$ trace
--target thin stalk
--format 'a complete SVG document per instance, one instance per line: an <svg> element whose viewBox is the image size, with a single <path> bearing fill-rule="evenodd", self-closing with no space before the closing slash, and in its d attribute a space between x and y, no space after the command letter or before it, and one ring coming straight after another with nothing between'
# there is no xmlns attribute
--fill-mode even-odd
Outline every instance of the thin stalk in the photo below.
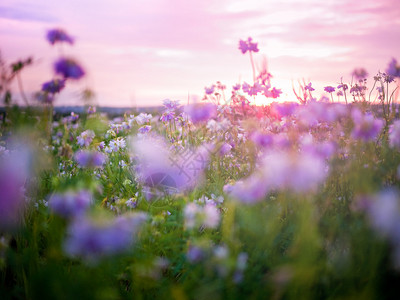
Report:
<svg viewBox="0 0 400 300"><path fill-rule="evenodd" d="M20 75L19 71L16 75L17 77L17 79L19 90L21 94L22 98L27 106L29 106L29 103L27 98L24 92L22 80L20 76Z"/></svg>

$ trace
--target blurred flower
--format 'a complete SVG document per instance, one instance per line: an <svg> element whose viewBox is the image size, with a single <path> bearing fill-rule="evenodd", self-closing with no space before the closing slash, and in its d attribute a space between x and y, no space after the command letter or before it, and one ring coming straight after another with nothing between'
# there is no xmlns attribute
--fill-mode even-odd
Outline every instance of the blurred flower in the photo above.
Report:
<svg viewBox="0 0 400 300"><path fill-rule="evenodd" d="M361 81L367 78L368 76L368 75L367 71L363 68L359 68L355 69L352 73L352 76L355 77L356 80Z"/></svg>
<svg viewBox="0 0 400 300"><path fill-rule="evenodd" d="M185 224L185 228L191 229L195 227L199 228L203 226L206 228L215 228L219 225L220 217L220 213L216 206L212 204L206 204L203 206L198 205L194 202L187 204L184 210Z"/></svg>
<svg viewBox="0 0 400 300"><path fill-rule="evenodd" d="M240 40L239 43L239 50L241 50L244 55L247 51L255 52L258 52L259 50L257 44L252 42L252 38L250 37L246 40Z"/></svg>
<svg viewBox="0 0 400 300"><path fill-rule="evenodd" d="M324 91L329 92L327 93L331 93L335 91L335 88L331 86L326 86L325 88L324 86Z"/></svg>
<svg viewBox="0 0 400 300"><path fill-rule="evenodd" d="M205 87L205 93L208 95L210 95L214 93L215 85L212 85L212 86L208 88L209 87Z"/></svg>
<svg viewBox="0 0 400 300"><path fill-rule="evenodd" d="M191 121L195 124L202 122L208 121L210 119L216 116L217 112L217 108L214 104L210 103L206 103L204 104L192 104L185 106L184 110L189 116Z"/></svg>
<svg viewBox="0 0 400 300"><path fill-rule="evenodd" d="M399 149L400 149L400 120L395 120L389 129L389 143L391 147L395 147Z"/></svg>
<svg viewBox="0 0 400 300"><path fill-rule="evenodd" d="M144 134L150 132L150 131L152 127L150 125L146 125L141 127L138 129L138 131L139 133Z"/></svg>
<svg viewBox="0 0 400 300"><path fill-rule="evenodd" d="M226 143L225 143L220 147L219 152L219 153L222 157L223 156L230 152L232 148L232 146L230 144Z"/></svg>
<svg viewBox="0 0 400 300"><path fill-rule="evenodd" d="M73 79L79 79L85 75L85 73L81 66L74 60L70 58L61 58L54 64L54 68L56 73L61 75L66 79L70 78Z"/></svg>
<svg viewBox="0 0 400 300"><path fill-rule="evenodd" d="M75 219L70 225L68 229L68 236L64 243L64 250L68 256L75 257L79 257L83 259L88 263L95 263L100 259L125 252L132 246L136 239L136 236L142 223L146 221L147 217L145 213L131 213L126 215L122 215L112 220L96 219L85 217Z"/></svg>
<svg viewBox="0 0 400 300"><path fill-rule="evenodd" d="M163 103L166 109L170 110L174 110L178 108L180 104L179 103L180 101L178 100L174 100L167 99L163 100Z"/></svg>
<svg viewBox="0 0 400 300"><path fill-rule="evenodd" d="M89 106L87 109L87 114L92 114L96 113L96 107L94 106Z"/></svg>
<svg viewBox="0 0 400 300"><path fill-rule="evenodd" d="M91 143L93 140L95 136L95 133L91 130L85 130L87 131L83 131L77 138L77 144L82 147L88 147Z"/></svg>
<svg viewBox="0 0 400 300"><path fill-rule="evenodd" d="M262 177L254 174L249 177L245 179L238 181L234 185L229 184L225 185L223 189L225 193L238 200L244 203L250 204L258 202L264 199L269 190L269 186L264 181Z"/></svg>
<svg viewBox="0 0 400 300"><path fill-rule="evenodd" d="M34 98L41 103L48 104L50 104L54 102L54 94L50 94L47 92L46 92L41 91L34 94Z"/></svg>
<svg viewBox="0 0 400 300"><path fill-rule="evenodd" d="M43 84L42 87L42 91L45 92L55 94L55 93L59 93L65 86L65 80L59 79L54 79L50 81Z"/></svg>
<svg viewBox="0 0 400 300"><path fill-rule="evenodd" d="M309 84L305 86L305 90L314 91L315 90L312 86L312 85L311 81Z"/></svg>
<svg viewBox="0 0 400 300"><path fill-rule="evenodd" d="M143 185L152 188L165 191L169 193L171 192L184 191L193 187L200 182L204 174L204 170L208 164L209 158L209 150L206 145L196 149L186 147L176 151L171 151L161 137L153 136L142 136L134 139L132 143L132 154L137 157L137 172Z"/></svg>
<svg viewBox="0 0 400 300"><path fill-rule="evenodd" d="M102 153L95 151L94 151L81 150L76 153L74 157L76 161L79 165L81 167L99 167L103 166L106 161L106 157L107 156Z"/></svg>
<svg viewBox="0 0 400 300"><path fill-rule="evenodd" d="M54 213L61 216L65 218L70 218L80 216L86 213L92 202L92 196L90 192L86 190L82 190L80 191L69 191L63 194L59 193L53 194L48 201L49 206Z"/></svg>
<svg viewBox="0 0 400 300"><path fill-rule="evenodd" d="M150 122L151 118L152 120L152 116L151 114L141 113L139 115L135 117L135 119L138 125L142 125L146 123Z"/></svg>
<svg viewBox="0 0 400 300"><path fill-rule="evenodd" d="M352 118L354 123L354 127L351 134L353 138L362 140L366 142L368 141L375 140L378 136L383 128L384 124L383 120L379 119L375 119L372 114L367 114L363 115L358 109L354 108L352 111Z"/></svg>
<svg viewBox="0 0 400 300"><path fill-rule="evenodd" d="M400 77L400 66L395 58L391 58L393 59L391 60L386 71L387 74L394 77Z"/></svg>
<svg viewBox="0 0 400 300"><path fill-rule="evenodd" d="M49 30L47 33L47 39L50 43L50 44L54 45L55 43L66 42L72 45L74 41L64 30L60 29L52 29L54 30Z"/></svg>

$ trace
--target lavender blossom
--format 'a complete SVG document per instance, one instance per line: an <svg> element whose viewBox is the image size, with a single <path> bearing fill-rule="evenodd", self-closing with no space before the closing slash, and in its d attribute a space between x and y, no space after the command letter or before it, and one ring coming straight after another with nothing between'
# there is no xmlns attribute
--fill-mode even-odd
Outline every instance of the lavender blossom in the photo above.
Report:
<svg viewBox="0 0 400 300"><path fill-rule="evenodd" d="M239 49L244 55L247 51L252 52L259 52L259 50L257 44L258 43L254 43L253 44L251 36L246 40L240 40L239 43Z"/></svg>
<svg viewBox="0 0 400 300"><path fill-rule="evenodd" d="M335 90L335 88L331 86L326 86L325 88L324 86L324 91L325 91L329 93L333 93Z"/></svg>

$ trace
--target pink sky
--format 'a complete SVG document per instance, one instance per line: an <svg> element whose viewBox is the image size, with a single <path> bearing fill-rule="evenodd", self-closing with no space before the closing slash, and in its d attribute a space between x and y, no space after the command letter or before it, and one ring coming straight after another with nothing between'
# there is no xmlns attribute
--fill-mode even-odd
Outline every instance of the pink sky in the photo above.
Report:
<svg viewBox="0 0 400 300"><path fill-rule="evenodd" d="M87 76L79 82L69 84L56 101L56 105L74 105L82 103L78 96L83 88L88 87L95 91L97 104L110 106L159 105L164 98L179 99L185 104L189 96L192 101L203 96L205 86L209 86L219 80L227 86L229 95L231 86L238 82L252 82L252 73L249 58L238 50L238 41L250 36L258 43L260 52L256 54L256 61L267 55L269 71L273 74L272 84L283 91L281 100L293 100L292 83L304 79L312 82L318 96L323 93L323 87L327 85L336 86L342 76L347 83L351 80L351 72L358 67L364 67L372 77L379 70L384 71L391 57L400 58L400 5L398 0L289 0L243 1L221 0L217 1L165 0L116 0L112 1L84 0L52 1L44 0L27 1L2 0L0 6L0 50L7 63L32 55L37 63L22 72L22 78L28 95L40 89L42 83L54 77L52 66L59 54L59 48L51 46L45 39L46 31L57 27L65 29L75 40L75 45L62 47L63 53L79 60L87 72ZM14 93L18 98L18 88L13 86Z"/></svg>

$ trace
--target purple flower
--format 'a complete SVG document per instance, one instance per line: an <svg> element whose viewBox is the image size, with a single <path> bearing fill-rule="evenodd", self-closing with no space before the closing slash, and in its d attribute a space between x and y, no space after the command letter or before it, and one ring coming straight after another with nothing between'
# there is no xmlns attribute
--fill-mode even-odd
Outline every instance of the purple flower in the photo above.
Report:
<svg viewBox="0 0 400 300"><path fill-rule="evenodd" d="M95 136L95 133L91 130L85 130L87 131L83 131L77 138L77 144L83 147L83 146L88 147L91 143L93 140Z"/></svg>
<svg viewBox="0 0 400 300"><path fill-rule="evenodd" d="M195 124L208 121L210 119L216 116L217 112L217 109L215 105L210 103L207 103L203 104L192 104L185 106L184 110L189 116L192 122Z"/></svg>
<svg viewBox="0 0 400 300"><path fill-rule="evenodd" d="M393 122L389 129L389 143L391 147L395 147L399 149L400 149L400 120L397 120Z"/></svg>
<svg viewBox="0 0 400 300"><path fill-rule="evenodd" d="M0 231L11 231L16 229L21 225L24 214L26 202L25 193L26 184L32 176L32 166L35 161L40 160L40 157L36 154L30 143L23 142L23 138L26 140L26 137L20 137L19 139L10 140L8 144L10 146L10 150L0 156Z"/></svg>
<svg viewBox="0 0 400 300"><path fill-rule="evenodd" d="M187 204L184 210L185 224L186 228L190 229L196 227L200 228L202 225L206 228L215 228L219 225L220 219L220 213L216 206L212 204L207 204L203 207L192 202L192 203Z"/></svg>
<svg viewBox="0 0 400 300"><path fill-rule="evenodd" d="M329 92L327 93L331 93L335 91L335 88L331 86L326 86L325 88L324 86L324 91Z"/></svg>
<svg viewBox="0 0 400 300"><path fill-rule="evenodd" d="M226 143L224 143L219 150L219 154L222 156L226 155L227 154L231 151L232 147L230 144Z"/></svg>
<svg viewBox="0 0 400 300"><path fill-rule="evenodd" d="M363 115L358 109L353 109L352 113L352 117L354 124L355 124L351 134L353 138L362 140L366 142L376 139L380 133L384 125L383 120L379 119L375 119L372 114L367 114Z"/></svg>
<svg viewBox="0 0 400 300"><path fill-rule="evenodd" d="M250 138L257 146L262 147L267 147L273 144L273 137L269 134L265 134L258 131L256 131L252 133Z"/></svg>
<svg viewBox="0 0 400 300"><path fill-rule="evenodd" d="M223 189L225 193L238 200L244 203L250 204L258 202L264 199L269 190L268 184L264 181L262 177L255 175L253 175L245 179L238 181L232 185L225 185Z"/></svg>
<svg viewBox="0 0 400 300"><path fill-rule="evenodd" d="M162 101L164 102L163 103L166 109L170 110L174 110L178 108L180 104L179 105L179 100L174 100L166 99Z"/></svg>
<svg viewBox="0 0 400 300"><path fill-rule="evenodd" d="M0 226L0 230L4 229L9 230L13 229L20 224L24 208L24 197L23 189L25 180L24 175L19 168L12 163L8 158L3 157L0 161Z"/></svg>
<svg viewBox="0 0 400 300"><path fill-rule="evenodd" d="M54 64L54 68L56 73L61 75L66 79L70 78L73 79L79 79L85 75L85 73L81 66L74 60L70 58L61 58Z"/></svg>
<svg viewBox="0 0 400 300"><path fill-rule="evenodd" d="M72 45L74 41L64 30L60 29L52 29L54 30L49 30L47 33L47 40L53 45L56 43L62 42L66 42Z"/></svg>
<svg viewBox="0 0 400 300"><path fill-rule="evenodd" d="M195 263L199 262L204 259L206 254L204 250L201 248L197 246L190 246L187 252L186 256L189 262L191 263Z"/></svg>
<svg viewBox="0 0 400 300"><path fill-rule="evenodd" d="M241 85L239 84L237 84L232 87L232 88L234 91L238 91L241 87Z"/></svg>
<svg viewBox="0 0 400 300"><path fill-rule="evenodd" d="M163 190L169 193L173 193L179 191L184 191L192 188L202 180L204 170L208 164L210 149L205 145L198 149L194 149L187 147L174 152L165 144L161 137L153 137L145 135L140 138L133 139L133 155L137 157L137 170L139 178L143 185L153 189Z"/></svg>
<svg viewBox="0 0 400 300"><path fill-rule="evenodd" d="M263 183L274 189L289 189L298 193L314 191L318 188L319 184L323 183L327 175L326 169L326 165L323 158L318 155L304 151L299 153L298 152L280 151L273 151L265 155L262 165Z"/></svg>
<svg viewBox="0 0 400 300"><path fill-rule="evenodd" d="M55 93L59 93L65 86L65 80L59 79L54 79L50 81L43 84L42 87L42 91L45 92L55 94Z"/></svg>
<svg viewBox="0 0 400 300"><path fill-rule="evenodd" d="M309 84L305 86L305 90L314 91L315 90L312 86L312 85L311 81Z"/></svg>
<svg viewBox="0 0 400 300"><path fill-rule="evenodd" d="M358 68L353 71L352 76L356 78L356 80L361 81L368 77L368 75L367 71L363 68Z"/></svg>
<svg viewBox="0 0 400 300"><path fill-rule="evenodd" d="M259 50L257 44L252 42L252 38L250 37L246 40L248 41L240 40L239 43L239 48L242 52L244 54L248 51L254 52L258 52Z"/></svg>
<svg viewBox="0 0 400 300"><path fill-rule="evenodd" d="M54 194L50 197L49 202L49 206L54 213L59 215L65 218L77 217L83 215L87 211L90 206L92 202L92 196L90 192L86 190L82 190L77 192L70 191L63 194Z"/></svg>
<svg viewBox="0 0 400 300"><path fill-rule="evenodd" d="M390 62L386 71L387 74L393 77L400 77L400 65L398 65L397 60L394 58L392 58L391 62Z"/></svg>
<svg viewBox="0 0 400 300"><path fill-rule="evenodd" d="M152 127L149 125L145 125L141 127L138 129L138 131L139 133L144 134L150 132L150 131Z"/></svg>
<svg viewBox="0 0 400 300"><path fill-rule="evenodd" d="M214 93L215 85L210 86L212 87L205 87L205 93L208 95L210 95Z"/></svg>
<svg viewBox="0 0 400 300"><path fill-rule="evenodd" d="M82 167L99 167L103 166L106 161L106 157L107 156L102 153L95 151L79 150L75 155L75 159L79 166Z"/></svg>
<svg viewBox="0 0 400 300"><path fill-rule="evenodd" d="M146 221L148 216L144 213L129 214L120 216L112 220L84 218L77 218L71 223L68 229L68 236L64 243L64 250L69 257L79 257L83 259L88 263L94 263L103 258L126 252L132 246L136 239L136 236L139 231L142 224Z"/></svg>

